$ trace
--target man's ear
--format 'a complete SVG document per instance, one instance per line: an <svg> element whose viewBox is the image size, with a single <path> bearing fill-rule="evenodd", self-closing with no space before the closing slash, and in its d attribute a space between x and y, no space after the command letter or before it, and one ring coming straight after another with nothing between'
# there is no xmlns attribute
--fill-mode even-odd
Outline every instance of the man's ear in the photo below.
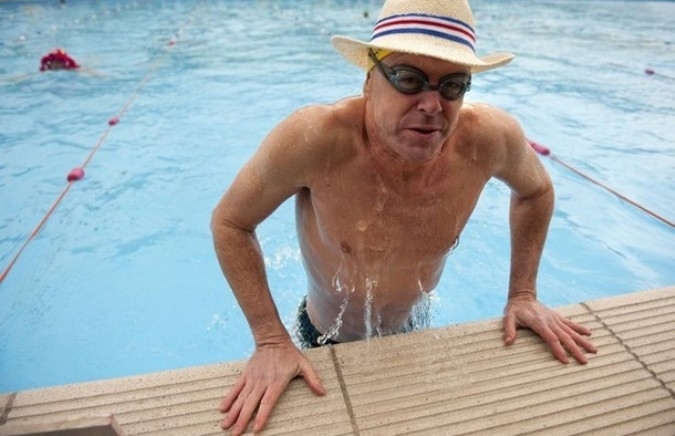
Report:
<svg viewBox="0 0 675 436"><path fill-rule="evenodd" d="M367 72L366 78L364 82L363 89L363 93L366 97L369 92L371 87L370 83L371 79L371 71L370 71Z"/></svg>

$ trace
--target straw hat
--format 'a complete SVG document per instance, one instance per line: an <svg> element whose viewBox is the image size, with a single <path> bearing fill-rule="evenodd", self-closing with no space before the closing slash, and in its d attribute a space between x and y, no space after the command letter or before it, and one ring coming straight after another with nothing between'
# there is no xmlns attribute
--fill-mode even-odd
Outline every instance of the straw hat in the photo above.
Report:
<svg viewBox="0 0 675 436"><path fill-rule="evenodd" d="M474 29L475 21L467 0L387 0L384 4L374 28L370 42L365 42L339 35L333 37L331 41L334 47L349 61L364 69L369 69L368 53L370 49L376 50L381 49L398 52L429 56L457 64L470 66L472 74L493 69L506 64L515 57L510 53L495 53L480 58L475 55L476 38Z"/></svg>

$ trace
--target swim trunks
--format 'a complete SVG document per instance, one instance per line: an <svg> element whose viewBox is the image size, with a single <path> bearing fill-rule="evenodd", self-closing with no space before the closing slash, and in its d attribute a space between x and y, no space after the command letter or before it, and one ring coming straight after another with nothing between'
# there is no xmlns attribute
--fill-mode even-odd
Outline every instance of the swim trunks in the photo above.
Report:
<svg viewBox="0 0 675 436"><path fill-rule="evenodd" d="M338 344L338 342L328 339L320 344L319 339L323 334L317 330L311 322L307 313L306 304L306 295L301 302L298 309L297 324L297 328L296 330L298 339L302 348L316 348L325 345L331 345Z"/></svg>
<svg viewBox="0 0 675 436"><path fill-rule="evenodd" d="M303 349L312 348L316 348L325 345L334 345L339 344L339 342L329 339L319 342L319 338L324 335L317 330L311 322L307 313L306 304L307 296L304 296L300 304L298 310L296 330L296 336L300 344ZM415 324L413 319L411 316L404 326L398 332L392 333L407 333L416 330Z"/></svg>

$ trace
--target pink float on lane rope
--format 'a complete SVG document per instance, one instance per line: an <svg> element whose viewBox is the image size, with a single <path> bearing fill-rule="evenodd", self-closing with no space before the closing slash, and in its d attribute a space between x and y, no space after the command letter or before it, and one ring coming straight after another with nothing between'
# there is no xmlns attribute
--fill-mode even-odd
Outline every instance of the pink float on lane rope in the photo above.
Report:
<svg viewBox="0 0 675 436"><path fill-rule="evenodd" d="M527 139L529 140L527 140L531 147L538 153L542 155L550 155L550 150L546 147L534 141Z"/></svg>
<svg viewBox="0 0 675 436"><path fill-rule="evenodd" d="M76 167L71 170L67 176L67 181L70 182L76 181L82 179L84 176L84 172L83 168L79 167Z"/></svg>

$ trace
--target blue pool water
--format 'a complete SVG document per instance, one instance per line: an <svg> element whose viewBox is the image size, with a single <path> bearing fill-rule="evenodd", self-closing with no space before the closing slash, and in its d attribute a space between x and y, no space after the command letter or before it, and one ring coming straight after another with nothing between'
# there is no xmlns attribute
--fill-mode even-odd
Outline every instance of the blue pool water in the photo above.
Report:
<svg viewBox="0 0 675 436"><path fill-rule="evenodd" d="M332 0L317 1L70 1L0 1L0 270L4 271L67 185L66 174L93 153L83 180L75 182L0 285L0 393L10 391L246 358L253 348L248 327L216 263L208 227L211 210L238 170L271 127L299 106L332 101L361 91L363 74L332 50L328 37L336 32L368 39L380 1ZM478 52L513 50L517 60L503 69L476 76L467 100L490 102L518 117L529 137L549 147L558 158L671 221L675 220L675 33L675 3L640 1L516 1L480 0L472 2L478 21ZM556 184L557 205L539 276L540 299L555 306L675 283L675 230L548 158L541 157ZM507 188L491 182L449 262L432 304L434 327L500 316L505 299L508 268ZM292 202L285 203L259 230L273 292L283 319L289 326L306 285L294 231ZM40 57L58 45L91 71L37 73ZM110 119L122 112L119 122L104 136Z"/></svg>

